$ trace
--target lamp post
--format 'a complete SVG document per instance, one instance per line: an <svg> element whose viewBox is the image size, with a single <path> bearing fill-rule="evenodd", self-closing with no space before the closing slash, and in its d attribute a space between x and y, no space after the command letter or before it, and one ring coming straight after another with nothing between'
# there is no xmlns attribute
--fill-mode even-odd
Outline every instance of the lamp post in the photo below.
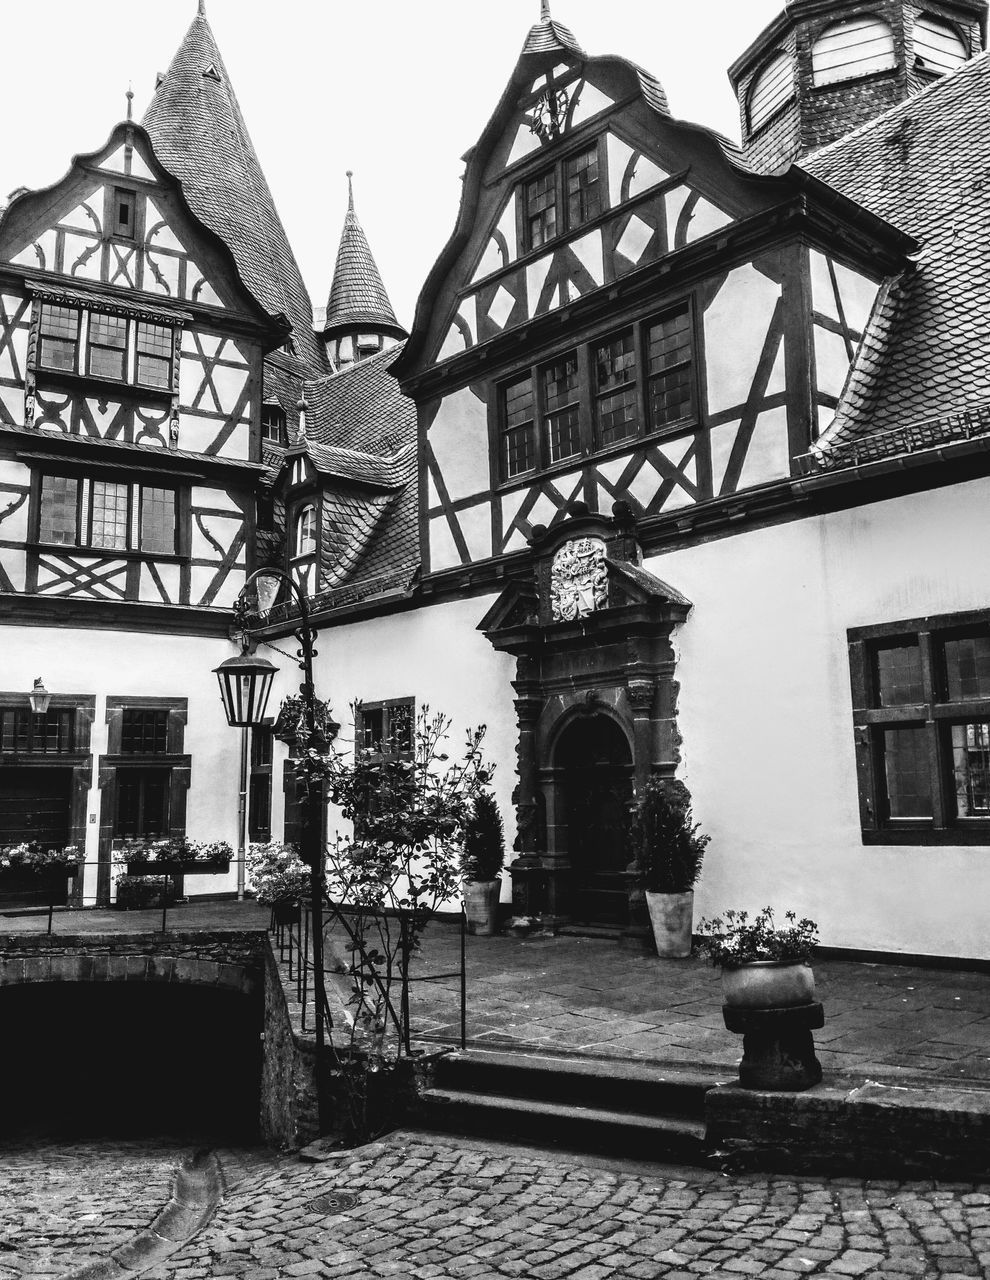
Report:
<svg viewBox="0 0 990 1280"><path fill-rule="evenodd" d="M316 1078L320 1131L326 1132L330 1119L324 1080L325 1030L329 1015L325 985L323 939L323 901L326 883L322 825L323 783L307 772L302 805L300 840L302 860L310 867L314 996L316 1004ZM246 617L251 610L249 594L254 587L259 615L269 613L281 583L285 583L299 610L300 622L294 634L300 645L298 657L303 680L300 686L309 744L318 749L333 740L339 727L332 722L318 727L313 671L315 633L312 629L306 597L289 574L278 568L266 568L249 575L234 605L240 633L247 637ZM276 669L269 661L246 653L227 660L215 669L228 722L231 726L254 727L262 724Z"/></svg>

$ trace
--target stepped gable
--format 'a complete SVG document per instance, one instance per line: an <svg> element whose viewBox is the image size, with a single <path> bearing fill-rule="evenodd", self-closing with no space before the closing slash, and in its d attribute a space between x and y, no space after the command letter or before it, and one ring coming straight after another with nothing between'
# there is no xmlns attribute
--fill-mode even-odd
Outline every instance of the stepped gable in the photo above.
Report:
<svg viewBox="0 0 990 1280"><path fill-rule="evenodd" d="M886 434L885 452L898 453L910 446L900 430L974 410L990 400L990 309L986 304L986 282L990 275L990 206L986 192L990 177L990 55L985 54L804 161L801 167L914 237L922 245L911 278L898 286L897 296L882 294L868 336L872 344L853 367L834 422L819 442L820 448Z"/></svg>
<svg viewBox="0 0 990 1280"><path fill-rule="evenodd" d="M386 591L407 589L419 566L417 487L417 417L414 403L402 394L387 368L396 348L355 364L336 375L305 382L306 416L306 449L315 467L325 476L324 488L320 592L328 593L325 604L346 604Z"/></svg>
<svg viewBox="0 0 990 1280"><path fill-rule="evenodd" d="M324 349L312 332L312 305L250 137L202 2L197 14L154 95L142 122L162 163L181 181L185 197L195 214L229 246L245 284L271 314L284 313L292 324L295 353L310 375L317 375L327 368Z"/></svg>
<svg viewBox="0 0 990 1280"><path fill-rule="evenodd" d="M342 232L323 327L324 331L364 325L376 330L384 329L404 334L396 319L394 311L363 229L354 210L352 175L348 172L349 200Z"/></svg>

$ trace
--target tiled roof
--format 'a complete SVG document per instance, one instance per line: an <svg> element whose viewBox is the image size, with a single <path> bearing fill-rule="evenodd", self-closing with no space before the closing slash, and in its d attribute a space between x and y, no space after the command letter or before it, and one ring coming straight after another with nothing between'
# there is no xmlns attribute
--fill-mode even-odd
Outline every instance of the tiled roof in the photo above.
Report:
<svg viewBox="0 0 990 1280"><path fill-rule="evenodd" d="M334 375L304 383L304 395L307 402L307 433L310 439L318 442L380 455L392 454L416 438L416 412L414 403L400 392L398 384L388 371L390 364L400 353L403 343L359 362Z"/></svg>
<svg viewBox="0 0 990 1280"><path fill-rule="evenodd" d="M340 241L324 324L326 330L359 324L401 332L389 298L363 229L354 212L352 176L348 171L349 201Z"/></svg>
<svg viewBox="0 0 990 1280"><path fill-rule="evenodd" d="M387 457L329 445L325 445L307 440L306 449L317 470L325 474L379 488L394 489L401 487L409 478L405 459L415 450L414 444L410 444L393 456Z"/></svg>
<svg viewBox="0 0 990 1280"><path fill-rule="evenodd" d="M306 416L306 450L321 476L323 514L321 576L313 607L335 607L387 591L406 588L419 568L417 460L417 417L414 403L402 394L387 370L398 349L392 348L333 375L305 382Z"/></svg>
<svg viewBox="0 0 990 1280"><path fill-rule="evenodd" d="M546 18L530 29L522 50L522 55L551 53L558 51L570 53L584 60L588 56L577 41L573 34L566 26L549 18Z"/></svg>
<svg viewBox="0 0 990 1280"><path fill-rule="evenodd" d="M181 181L185 197L194 213L229 246L245 284L271 314L285 313L293 327L293 340L298 356L313 376L326 368L325 350L312 331L312 306L250 137L212 31L202 8L190 27L156 93L142 122L163 165Z"/></svg>
<svg viewBox="0 0 990 1280"><path fill-rule="evenodd" d="M47 448L55 448L58 453L77 450L85 454L97 455L102 451L127 453L128 459L126 465L142 466L142 458L147 457L161 467L175 460L213 466L217 465L255 475L264 475L264 464L227 457L223 455L210 455L191 451L165 448L117 440L0 422L0 433L9 433L24 437Z"/></svg>
<svg viewBox="0 0 990 1280"><path fill-rule="evenodd" d="M932 421L990 400L990 307L986 304L990 268L990 55L985 54L804 161L803 168L916 238L921 245L913 278L897 302L896 323L874 335L879 350L866 353L859 376L850 377L836 426L837 438L845 440L866 434L891 432L908 424Z"/></svg>

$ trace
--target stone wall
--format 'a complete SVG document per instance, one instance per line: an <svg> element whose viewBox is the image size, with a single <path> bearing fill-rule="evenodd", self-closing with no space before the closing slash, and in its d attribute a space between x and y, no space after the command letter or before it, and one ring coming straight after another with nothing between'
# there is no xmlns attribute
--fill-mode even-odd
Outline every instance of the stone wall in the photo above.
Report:
<svg viewBox="0 0 990 1280"><path fill-rule="evenodd" d="M278 966L270 945L265 948L264 964L265 1044L262 1075L260 1128L263 1141L285 1148L303 1145L319 1135L317 1096L315 1078L315 1043L296 1035L292 1026Z"/></svg>

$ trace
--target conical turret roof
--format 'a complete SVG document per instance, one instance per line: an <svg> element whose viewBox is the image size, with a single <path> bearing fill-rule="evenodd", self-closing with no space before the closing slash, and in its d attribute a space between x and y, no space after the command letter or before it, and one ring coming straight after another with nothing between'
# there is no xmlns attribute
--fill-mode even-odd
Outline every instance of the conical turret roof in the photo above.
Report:
<svg viewBox="0 0 990 1280"><path fill-rule="evenodd" d="M361 325L372 329L393 332L397 336L405 336L405 332L397 322L394 311L363 229L354 211L352 176L350 170L347 175L349 186L349 202L340 241L327 307L325 332Z"/></svg>
<svg viewBox="0 0 990 1280"><path fill-rule="evenodd" d="M245 284L270 313L284 313L292 324L296 355L316 374L326 370L325 352L312 331L312 306L252 142L205 11L205 0L199 0L199 9L142 121L163 164L181 181L185 197L196 215L229 245Z"/></svg>

